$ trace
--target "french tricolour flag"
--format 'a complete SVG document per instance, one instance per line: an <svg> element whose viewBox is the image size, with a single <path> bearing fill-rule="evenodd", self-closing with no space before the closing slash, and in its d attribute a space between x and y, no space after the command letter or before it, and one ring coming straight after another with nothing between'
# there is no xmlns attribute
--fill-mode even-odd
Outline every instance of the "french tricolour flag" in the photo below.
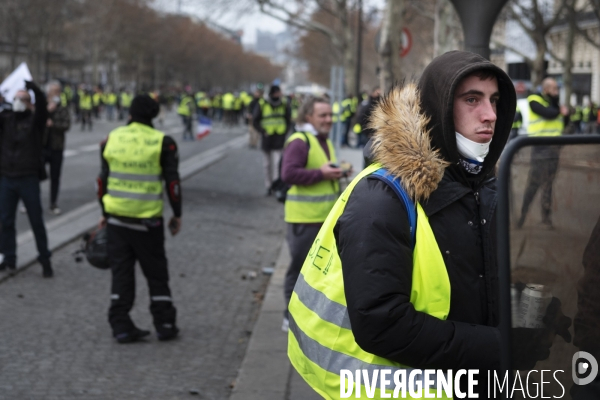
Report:
<svg viewBox="0 0 600 400"><path fill-rule="evenodd" d="M211 130L212 124L210 118L203 116L198 116L197 126L196 131L196 139L199 140L209 135Z"/></svg>

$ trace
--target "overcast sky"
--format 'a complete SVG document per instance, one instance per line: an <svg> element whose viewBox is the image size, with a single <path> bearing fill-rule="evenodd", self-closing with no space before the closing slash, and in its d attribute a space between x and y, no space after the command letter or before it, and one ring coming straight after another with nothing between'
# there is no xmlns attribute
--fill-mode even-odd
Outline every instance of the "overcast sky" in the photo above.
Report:
<svg viewBox="0 0 600 400"><path fill-rule="evenodd" d="M232 6L226 10L217 7L215 4L219 4L219 0L181 0L181 6L182 12L193 15L203 19L207 18L214 22L232 30L243 30L244 34L242 40L245 44L254 43L256 39L256 29L274 32L280 32L285 30L286 25L282 22L266 15L260 12L257 7L248 7L247 4L252 4L252 1L236 1L235 3L241 5L237 8ZM177 12L178 8L178 0L154 0L156 7L167 12Z"/></svg>
<svg viewBox="0 0 600 400"><path fill-rule="evenodd" d="M282 22L274 18L268 16L260 12L255 0L153 0L156 7L167 12L177 13L178 9L179 1L181 1L181 10L185 13L197 16L203 19L208 19L225 27L232 30L244 30L244 35L242 40L245 44L254 43L256 39L256 29L274 32L280 32L286 30L286 25ZM364 9L375 7L382 10L385 4L385 0L363 0L363 5ZM225 8L224 4L234 5Z"/></svg>

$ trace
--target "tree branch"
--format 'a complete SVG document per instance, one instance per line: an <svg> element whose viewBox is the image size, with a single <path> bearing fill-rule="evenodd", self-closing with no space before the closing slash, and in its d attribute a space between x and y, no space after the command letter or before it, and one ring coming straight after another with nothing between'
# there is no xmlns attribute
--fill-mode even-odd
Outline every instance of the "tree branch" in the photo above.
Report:
<svg viewBox="0 0 600 400"><path fill-rule="evenodd" d="M534 60L532 58L521 51L496 39L493 39L492 42L497 46L506 50L508 50L524 58L528 64L532 64Z"/></svg>
<svg viewBox="0 0 600 400"><path fill-rule="evenodd" d="M516 21L521 28L530 36L532 36L535 34L535 30L530 28L524 23L522 14L517 13L512 7L508 7L508 11L512 20Z"/></svg>
<svg viewBox="0 0 600 400"><path fill-rule="evenodd" d="M289 25L293 26L300 29L320 32L331 38L333 40L339 40L335 32L324 25L317 22L301 18L297 15L284 7L267 0L258 0L259 5L261 12ZM269 7L284 14L284 17L271 10L265 7Z"/></svg>
<svg viewBox="0 0 600 400"><path fill-rule="evenodd" d="M600 49L600 43L596 42L589 34L587 31L582 29L578 26L576 26L576 32L582 36L587 42L598 49Z"/></svg>

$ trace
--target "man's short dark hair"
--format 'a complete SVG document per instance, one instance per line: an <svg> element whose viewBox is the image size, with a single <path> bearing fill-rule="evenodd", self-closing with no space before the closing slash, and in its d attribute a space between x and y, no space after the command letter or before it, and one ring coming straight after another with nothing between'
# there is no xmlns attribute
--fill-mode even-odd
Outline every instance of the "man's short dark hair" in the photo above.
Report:
<svg viewBox="0 0 600 400"><path fill-rule="evenodd" d="M497 75L496 74L493 70L489 69L481 69L474 71L468 75L463 78L464 79L471 76L475 76L479 78L481 80L489 80L493 78L497 79Z"/></svg>
<svg viewBox="0 0 600 400"><path fill-rule="evenodd" d="M297 123L302 124L307 122L306 117L308 115L312 115L314 111L314 105L317 103L324 103L329 104L330 102L323 97L311 96L303 101L302 105L299 110L297 119Z"/></svg>

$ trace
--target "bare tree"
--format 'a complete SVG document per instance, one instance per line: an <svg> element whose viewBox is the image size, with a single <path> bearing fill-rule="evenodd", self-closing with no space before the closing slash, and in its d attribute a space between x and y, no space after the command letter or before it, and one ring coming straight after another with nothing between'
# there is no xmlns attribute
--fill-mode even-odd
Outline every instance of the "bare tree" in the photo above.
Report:
<svg viewBox="0 0 600 400"><path fill-rule="evenodd" d="M355 7L349 0L298 0L294 1L284 0L256 0L261 12L298 29L309 31L319 32L327 37L342 56L342 64L345 70L345 84L349 89L354 87L355 72L355 53L352 45L354 41L354 35L351 28L351 15ZM312 14L319 11L323 12L329 15L330 24L321 23L311 18Z"/></svg>
<svg viewBox="0 0 600 400"><path fill-rule="evenodd" d="M535 53L534 57L521 51L514 46L496 40L495 44L518 54L523 57L530 69L531 73L531 81L534 86L540 85L545 75L545 57L549 50L548 41L548 34L551 28L554 27L563 15L566 0L558 0L554 3L554 7L546 1L542 0L512 0L507 6L507 11L510 19L514 20L524 31L528 35L535 45Z"/></svg>

